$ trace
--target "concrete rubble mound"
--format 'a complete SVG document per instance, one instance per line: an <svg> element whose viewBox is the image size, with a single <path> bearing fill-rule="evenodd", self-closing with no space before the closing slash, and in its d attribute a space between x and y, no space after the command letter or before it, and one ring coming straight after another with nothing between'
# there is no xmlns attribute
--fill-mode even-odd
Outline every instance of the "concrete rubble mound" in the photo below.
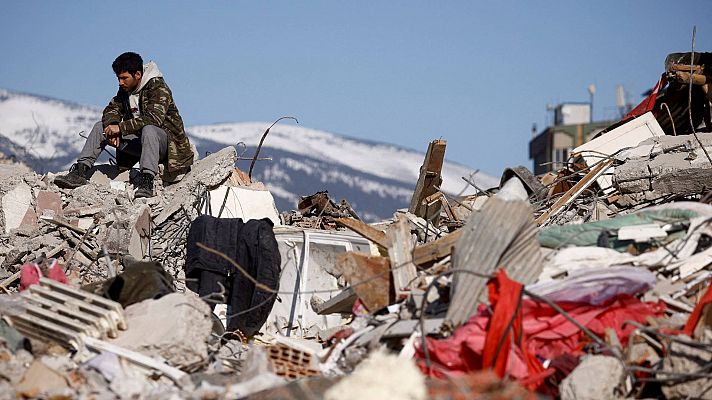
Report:
<svg viewBox="0 0 712 400"><path fill-rule="evenodd" d="M473 187L474 194L463 196L441 191L446 140L430 142L410 203L387 220L367 224L347 200L334 201L327 190L303 196L293 210L278 212L268 188L234 166L239 156L231 146L201 159L176 183L157 182L155 198L133 199L135 171L117 172L113 166L95 166L89 184L72 190L58 189L51 174L40 176L20 165L0 164L0 398L289 398L312 399L391 398L395 399L544 398L584 399L643 398L712 398L712 174L711 53L673 53L666 60L666 68L655 90L624 118L574 150L560 169L538 177L521 165L504 170L498 188Z"/></svg>

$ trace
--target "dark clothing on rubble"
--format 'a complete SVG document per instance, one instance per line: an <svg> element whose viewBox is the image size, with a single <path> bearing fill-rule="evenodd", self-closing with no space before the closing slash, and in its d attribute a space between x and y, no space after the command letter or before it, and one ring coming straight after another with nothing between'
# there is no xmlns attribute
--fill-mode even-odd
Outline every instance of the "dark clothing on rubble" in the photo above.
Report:
<svg viewBox="0 0 712 400"><path fill-rule="evenodd" d="M127 265L122 273L115 277L100 283L100 286L94 285L87 285L81 289L84 289L120 303L124 308L147 299L157 299L171 293L175 292L172 276L157 262L137 261Z"/></svg>
<svg viewBox="0 0 712 400"><path fill-rule="evenodd" d="M191 225L187 239L187 253L185 267L188 288L203 297L220 291L218 281L225 287L228 307L228 317L227 330L232 331L238 329L248 337L253 335L259 330L266 320L276 299L276 294L258 288L225 258L199 248L196 243L201 243L207 247L221 252L239 265L258 282L274 290L278 290L281 268L281 258L272 227L272 222L267 219L244 221L238 218L220 218L204 215L197 218Z"/></svg>

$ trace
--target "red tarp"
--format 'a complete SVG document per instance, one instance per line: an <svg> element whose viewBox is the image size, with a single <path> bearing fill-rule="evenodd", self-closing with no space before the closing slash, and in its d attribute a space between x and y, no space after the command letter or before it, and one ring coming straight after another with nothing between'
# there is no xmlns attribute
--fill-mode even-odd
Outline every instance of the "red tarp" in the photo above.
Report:
<svg viewBox="0 0 712 400"><path fill-rule="evenodd" d="M627 120L632 118L637 117L649 111L653 110L659 93L667 84L667 78L664 73L653 89L650 95L645 99L637 106L626 115L623 120Z"/></svg>
<svg viewBox="0 0 712 400"><path fill-rule="evenodd" d="M549 306L526 298L522 300L519 312L515 315L521 284L511 281L501 269L488 284L493 311L491 315L485 306L481 305L478 313L446 339L427 338L427 344L434 369L428 370L424 362L423 348L416 346L419 367L427 374L433 376L458 375L492 367L500 376L509 375L530 387L535 387L547 375L540 361L551 359L564 354L582 354L584 345L591 342L579 328ZM581 324L600 336L604 336L606 328L613 328L623 343L627 342L628 335L636 328L630 325L623 328L624 321L633 320L643 324L648 316L661 316L665 308L662 303L646 303L628 295L621 295L605 305L558 303L561 307ZM497 359L493 358L502 335L508 335L503 341ZM505 328L514 315L514 322L509 330Z"/></svg>

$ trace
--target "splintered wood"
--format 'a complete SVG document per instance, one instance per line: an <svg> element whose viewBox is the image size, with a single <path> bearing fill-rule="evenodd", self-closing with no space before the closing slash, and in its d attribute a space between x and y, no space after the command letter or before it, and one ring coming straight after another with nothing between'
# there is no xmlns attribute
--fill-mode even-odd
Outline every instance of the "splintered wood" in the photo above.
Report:
<svg viewBox="0 0 712 400"><path fill-rule="evenodd" d="M441 172L443 164L446 146L447 142L443 140L434 140L429 145L423 165L421 166L419 178L409 207L409 212L423 218L428 219L440 212L440 199L433 199L433 203L423 204L425 200L437 192L442 182Z"/></svg>
<svg viewBox="0 0 712 400"><path fill-rule="evenodd" d="M376 256L369 256L353 252L348 252L341 255L337 258L337 265L345 277L350 286L356 293L370 312L375 312L391 304L389 295L391 284L389 268L390 264L388 258Z"/></svg>
<svg viewBox="0 0 712 400"><path fill-rule="evenodd" d="M386 230L386 237L388 241L388 252L390 260L396 296L398 298L406 297L409 292L409 286L417 277L417 271L416 266L413 262L412 253L415 243L410 232L410 226L406 218L401 215L396 215L396 221Z"/></svg>

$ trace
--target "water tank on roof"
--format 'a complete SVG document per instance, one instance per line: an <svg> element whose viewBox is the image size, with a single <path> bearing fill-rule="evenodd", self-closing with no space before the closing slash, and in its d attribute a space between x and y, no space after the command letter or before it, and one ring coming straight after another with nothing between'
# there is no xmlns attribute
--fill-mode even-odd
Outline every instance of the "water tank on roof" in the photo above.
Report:
<svg viewBox="0 0 712 400"><path fill-rule="evenodd" d="M565 103L558 105L555 109L555 125L587 124L591 122L591 106L587 103Z"/></svg>

